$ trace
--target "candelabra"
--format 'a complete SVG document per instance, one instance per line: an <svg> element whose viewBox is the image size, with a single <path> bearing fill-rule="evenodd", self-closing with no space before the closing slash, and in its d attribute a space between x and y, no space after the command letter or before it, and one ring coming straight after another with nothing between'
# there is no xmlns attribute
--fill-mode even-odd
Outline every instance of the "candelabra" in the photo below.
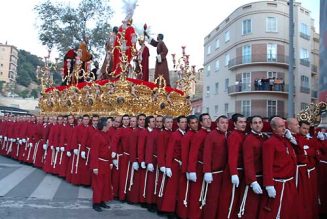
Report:
<svg viewBox="0 0 327 219"><path fill-rule="evenodd" d="M42 93L44 93L46 89L53 86L53 78L51 72L52 70L56 71L58 68L58 62L59 58L55 58L55 63L51 63L50 60L51 49L48 50L48 55L44 57L44 65L43 67L39 66L37 66L36 73L37 78L41 81L41 85Z"/></svg>
<svg viewBox="0 0 327 219"><path fill-rule="evenodd" d="M196 66L194 65L190 66L189 59L190 55L186 54L185 50L187 46L182 46L182 55L180 58L176 59L176 54L172 54L173 64L174 69L178 76L178 80L176 82L176 88L182 90L186 95L190 95L194 92L192 92L194 85L196 81L196 75L203 71L201 70L203 69L196 70Z"/></svg>

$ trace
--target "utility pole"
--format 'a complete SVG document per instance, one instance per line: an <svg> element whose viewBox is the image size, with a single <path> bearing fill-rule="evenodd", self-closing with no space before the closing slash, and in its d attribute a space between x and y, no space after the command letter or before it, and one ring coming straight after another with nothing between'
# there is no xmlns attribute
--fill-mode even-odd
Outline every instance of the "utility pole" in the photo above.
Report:
<svg viewBox="0 0 327 219"><path fill-rule="evenodd" d="M288 117L290 118L295 116L294 107L294 24L293 19L294 21L293 9L294 7L293 0L289 0L289 58L288 77L289 88L288 91Z"/></svg>

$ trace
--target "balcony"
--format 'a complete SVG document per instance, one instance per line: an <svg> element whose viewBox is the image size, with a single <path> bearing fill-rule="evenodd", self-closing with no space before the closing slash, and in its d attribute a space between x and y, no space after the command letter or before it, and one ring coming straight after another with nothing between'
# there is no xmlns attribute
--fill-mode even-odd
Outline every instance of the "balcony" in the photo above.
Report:
<svg viewBox="0 0 327 219"><path fill-rule="evenodd" d="M308 87L301 86L300 88L300 92L303 93L310 94L310 88Z"/></svg>
<svg viewBox="0 0 327 219"><path fill-rule="evenodd" d="M228 94L230 95L249 94L249 93L256 94L283 94L288 95L288 84L277 84L271 85L267 84L257 85L256 86L249 83L239 83L239 84L228 87Z"/></svg>
<svg viewBox="0 0 327 219"><path fill-rule="evenodd" d="M311 90L311 98L314 99L318 99L318 91L316 90Z"/></svg>
<svg viewBox="0 0 327 219"><path fill-rule="evenodd" d="M305 66L310 67L310 62L308 58L303 58L301 59L300 60L300 64Z"/></svg>
<svg viewBox="0 0 327 219"><path fill-rule="evenodd" d="M312 75L317 75L318 71L318 69L317 65L311 65L311 71Z"/></svg>
<svg viewBox="0 0 327 219"><path fill-rule="evenodd" d="M306 40L310 40L310 35L309 35L305 33L300 32L300 37Z"/></svg>
<svg viewBox="0 0 327 219"><path fill-rule="evenodd" d="M229 70L232 70L243 66L250 65L275 65L283 67L288 68L289 63L288 56L282 55L262 54L251 54L253 55L240 56L230 60L228 66Z"/></svg>

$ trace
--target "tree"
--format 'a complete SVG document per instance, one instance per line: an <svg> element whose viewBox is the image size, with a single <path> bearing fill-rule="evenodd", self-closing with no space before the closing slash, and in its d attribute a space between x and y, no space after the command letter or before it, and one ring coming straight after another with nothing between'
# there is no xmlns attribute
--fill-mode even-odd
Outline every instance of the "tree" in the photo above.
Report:
<svg viewBox="0 0 327 219"><path fill-rule="evenodd" d="M82 41L85 36L89 36L90 39L89 46L94 56L98 58L100 51L104 46L110 31L110 26L108 22L112 15L112 11L109 5L109 1L95 0L82 0L76 8L74 8L67 4L59 3L53 3L49 0L45 0L34 8L37 14L39 22L39 37L42 43L51 49L56 48L62 57L75 43Z"/></svg>

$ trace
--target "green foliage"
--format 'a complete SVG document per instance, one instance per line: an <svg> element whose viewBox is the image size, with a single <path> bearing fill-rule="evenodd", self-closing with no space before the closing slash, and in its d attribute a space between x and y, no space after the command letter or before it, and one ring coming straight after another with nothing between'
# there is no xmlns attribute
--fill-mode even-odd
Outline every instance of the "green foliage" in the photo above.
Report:
<svg viewBox="0 0 327 219"><path fill-rule="evenodd" d="M36 70L37 66L42 66L43 64L39 57L35 56L28 52L23 50L19 50L18 54L17 73L17 84L27 87L29 86L32 81L38 83L36 76Z"/></svg>
<svg viewBox="0 0 327 219"><path fill-rule="evenodd" d="M42 43L50 48L56 48L62 56L76 43L81 42L85 36L89 36L90 39L89 46L95 58L99 55L99 50L103 48L107 39L108 34L110 31L110 26L108 22L112 15L112 11L109 5L109 1L95 0L81 0L79 4L76 8L72 7L68 4L58 3L54 3L49 0L45 0L34 8L37 14L39 22L39 37Z"/></svg>
<svg viewBox="0 0 327 219"><path fill-rule="evenodd" d="M30 94L31 97L38 98L39 91L37 90L39 89L33 89Z"/></svg>
<svg viewBox="0 0 327 219"><path fill-rule="evenodd" d="M23 98L27 98L29 94L29 92L27 89L22 91L19 93L19 97L20 96Z"/></svg>

